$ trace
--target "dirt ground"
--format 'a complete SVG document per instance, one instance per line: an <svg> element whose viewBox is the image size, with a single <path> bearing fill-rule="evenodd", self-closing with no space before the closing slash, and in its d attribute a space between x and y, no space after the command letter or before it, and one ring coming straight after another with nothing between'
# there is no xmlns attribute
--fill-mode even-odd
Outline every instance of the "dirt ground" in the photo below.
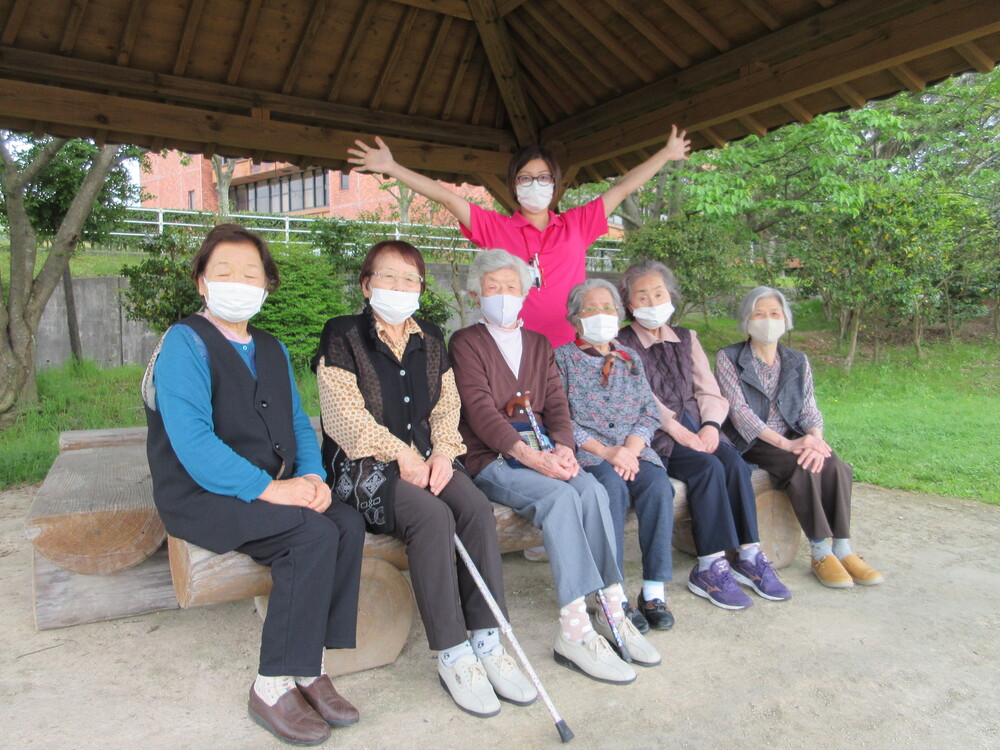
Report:
<svg viewBox="0 0 1000 750"><path fill-rule="evenodd" d="M808 573L806 549L781 575L795 596L783 604L759 600L745 612L725 612L688 593L684 584L693 559L675 552L675 579L667 590L678 622L672 631L652 635L665 660L629 686L604 686L556 665L550 656L555 616L548 566L508 554L503 563L514 631L575 736L572 748L999 748L1000 739L1000 572L993 556L1000 537L1000 507L856 485L854 545L887 576L882 587L824 590ZM29 543L23 539L23 519L35 490L31 487L0 493L0 705L0 738L8 748L285 748L247 718L245 697L255 671L260 621L249 601L35 633L33 625ZM526 709L505 705L498 716L483 721L459 712L439 685L419 621L395 665L337 679L338 688L359 707L363 720L352 728L335 730L325 747L378 748L555 748L561 743L542 702ZM639 582L638 549L632 534L625 559L631 594Z"/></svg>

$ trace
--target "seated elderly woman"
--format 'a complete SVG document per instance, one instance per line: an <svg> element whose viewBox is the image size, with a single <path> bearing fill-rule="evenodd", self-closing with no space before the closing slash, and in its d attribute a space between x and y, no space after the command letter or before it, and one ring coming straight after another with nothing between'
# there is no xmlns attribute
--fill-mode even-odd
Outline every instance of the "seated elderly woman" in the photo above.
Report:
<svg viewBox="0 0 1000 750"><path fill-rule="evenodd" d="M271 569L272 589L261 638L259 672L249 692L250 717L281 739L296 744L317 744L329 737L331 727L358 722L358 711L338 694L323 668L324 648L354 648L364 529L357 512L331 501L314 429L301 407L286 348L276 338L247 324L279 282L277 267L260 237L235 224L214 227L192 261L192 277L208 308L170 327L151 359L142 384L148 427L147 451L156 507L169 533L219 554L236 549Z"/></svg>
<svg viewBox="0 0 1000 750"><path fill-rule="evenodd" d="M599 606L594 631L587 613L585 597L601 589L628 651L635 663L655 665L661 657L624 616L622 578L616 559L616 545L606 492L598 481L581 470L576 460L572 421L549 341L543 335L522 328L518 315L531 280L527 264L502 250L489 250L479 253L469 267L467 289L481 308L482 320L453 334L450 347L462 408L461 432L468 449L466 465L478 485L491 500L513 508L541 530L553 573L561 616L553 650L557 662L598 680L621 684L635 680L635 669L617 657L605 639L612 631ZM524 396L530 399L531 414L523 403Z"/></svg>
<svg viewBox="0 0 1000 750"><path fill-rule="evenodd" d="M812 371L807 356L780 343L779 338L792 327L793 318L785 296L778 290L763 285L748 292L738 308L738 323L749 339L721 349L716 356L716 373L722 392L732 405L724 430L745 459L770 472L779 488L786 490L797 517L811 545L812 570L823 585L838 588L882 583L884 577L853 552L850 543L850 513L853 467L839 459L823 438L823 419L815 401Z"/></svg>
<svg viewBox="0 0 1000 750"><path fill-rule="evenodd" d="M632 617L640 632L652 628L669 630L675 619L666 604L665 583L672 579L673 488L659 456L649 446L659 425L659 411L638 354L614 342L624 313L617 290L605 279L590 279L572 288L567 299L567 319L577 332L576 340L555 349L555 358L568 398L577 449L576 457L581 466L599 480L608 493L617 546L617 563L623 572L624 520L631 500L635 503L644 582L638 598L639 607Z"/></svg>
<svg viewBox="0 0 1000 750"><path fill-rule="evenodd" d="M686 482L697 560L689 576L688 590L723 609L736 610L752 606L752 601L735 582L749 586L763 598L777 601L790 599L791 594L777 577L759 545L755 496L750 478L751 470L728 441L720 438L721 425L729 410L729 403L722 397L696 333L688 328L668 325L679 291L673 273L658 261L645 261L632 265L623 273L620 283L621 295L634 322L619 332L618 341L638 352L660 407L660 428L653 437L652 447L666 462L668 475ZM724 552L736 548L739 557L731 567Z"/></svg>
<svg viewBox="0 0 1000 750"><path fill-rule="evenodd" d="M496 620L468 571L456 559L453 538L457 532L501 609L505 611L501 562L492 506L455 458L466 451L458 430L460 402L441 331L432 323L414 318L424 286L424 260L418 250L407 242L390 241L373 245L363 262L359 279L367 303L359 315L336 317L327 322L313 364L318 380L323 430L323 460L336 500L352 505L363 515L369 532L393 535L405 542L414 592L431 648L439 651L438 678L460 708L476 716L492 716L499 711L498 697L519 705L531 704L538 695L500 643Z"/></svg>

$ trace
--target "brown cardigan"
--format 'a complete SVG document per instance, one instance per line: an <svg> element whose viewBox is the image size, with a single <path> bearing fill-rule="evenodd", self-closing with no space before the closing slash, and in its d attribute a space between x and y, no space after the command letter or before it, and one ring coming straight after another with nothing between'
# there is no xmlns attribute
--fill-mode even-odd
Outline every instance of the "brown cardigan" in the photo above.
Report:
<svg viewBox="0 0 1000 750"><path fill-rule="evenodd" d="M462 416L459 428L468 451L464 459L465 468L474 476L500 454L509 457L511 448L522 438L509 423L513 421L526 421L526 417L516 413L508 419L505 410L507 402L517 394L529 391L532 409L539 424L545 427L554 443L563 444L575 450L572 425L567 399L556 367L552 348L547 338L541 334L522 328L522 354L518 379L514 376L485 325L478 323L455 332L450 341L450 355L462 406Z"/></svg>

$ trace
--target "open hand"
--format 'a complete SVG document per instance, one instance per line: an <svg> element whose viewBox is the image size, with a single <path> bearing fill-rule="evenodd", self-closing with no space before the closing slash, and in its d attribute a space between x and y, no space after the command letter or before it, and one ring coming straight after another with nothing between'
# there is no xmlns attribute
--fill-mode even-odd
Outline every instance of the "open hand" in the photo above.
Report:
<svg viewBox="0 0 1000 750"><path fill-rule="evenodd" d="M682 130L678 131L677 126L672 124L671 133L666 144L665 148L668 161L683 160L688 160L690 151L691 141L686 138L686 131Z"/></svg>
<svg viewBox="0 0 1000 750"><path fill-rule="evenodd" d="M377 148L372 148L359 139L355 141L357 148L348 149L348 153L353 157L348 159L349 163L357 165L361 171L387 174L395 163L390 150L381 138L376 136L375 141Z"/></svg>

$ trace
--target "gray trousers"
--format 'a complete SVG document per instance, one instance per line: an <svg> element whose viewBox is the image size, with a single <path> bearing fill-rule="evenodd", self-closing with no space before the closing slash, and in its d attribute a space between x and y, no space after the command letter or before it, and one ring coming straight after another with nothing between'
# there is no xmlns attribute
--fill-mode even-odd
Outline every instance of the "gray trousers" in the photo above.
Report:
<svg viewBox="0 0 1000 750"><path fill-rule="evenodd" d="M607 492L593 476L583 471L569 481L553 479L527 468L512 468L504 462L493 461L475 477L475 484L493 501L510 507L542 530L545 547L550 560L559 607L623 580L616 561L616 543Z"/></svg>

